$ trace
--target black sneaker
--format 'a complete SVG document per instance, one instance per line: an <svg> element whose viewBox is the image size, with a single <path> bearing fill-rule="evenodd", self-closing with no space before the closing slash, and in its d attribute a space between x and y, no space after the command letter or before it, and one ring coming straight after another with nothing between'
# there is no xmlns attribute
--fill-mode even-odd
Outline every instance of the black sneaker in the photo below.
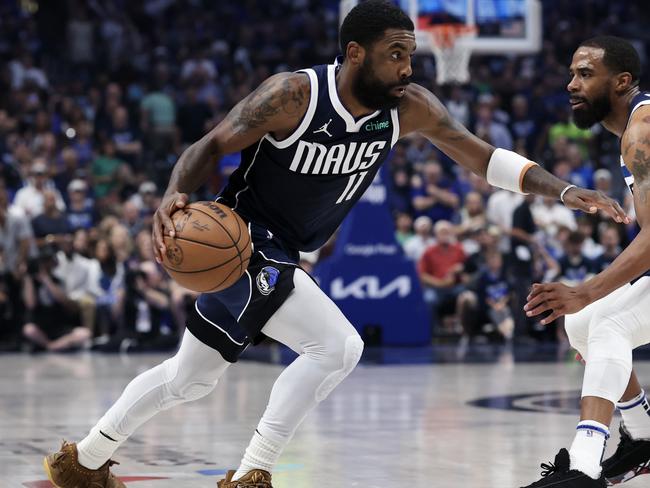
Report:
<svg viewBox="0 0 650 488"><path fill-rule="evenodd" d="M603 488L607 486L605 478L601 475L600 480L595 480L583 473L577 470L570 470L570 459L569 452L565 449L561 449L555 458L555 463L541 464L542 470L542 479L524 488L545 488L549 487L558 488Z"/></svg>
<svg viewBox="0 0 650 488"><path fill-rule="evenodd" d="M633 439L625 427L622 421L619 428L620 436L620 441L614 454L603 463L603 474L607 480L609 486L625 482L643 474L650 474L650 439L636 440Z"/></svg>

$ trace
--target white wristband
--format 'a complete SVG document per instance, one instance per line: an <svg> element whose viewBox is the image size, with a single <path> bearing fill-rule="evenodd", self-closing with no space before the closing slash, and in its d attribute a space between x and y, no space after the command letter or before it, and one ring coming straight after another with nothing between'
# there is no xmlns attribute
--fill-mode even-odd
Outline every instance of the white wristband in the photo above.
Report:
<svg viewBox="0 0 650 488"><path fill-rule="evenodd" d="M560 199L563 204L565 203L564 201L564 197L567 191L568 191L573 188L577 188L577 186L573 184L568 184L563 190L560 195Z"/></svg>
<svg viewBox="0 0 650 488"><path fill-rule="evenodd" d="M525 194L522 187L524 176L529 169L537 164L521 156L516 153L505 149L497 148L493 153L488 164L486 179L491 185L517 193Z"/></svg>

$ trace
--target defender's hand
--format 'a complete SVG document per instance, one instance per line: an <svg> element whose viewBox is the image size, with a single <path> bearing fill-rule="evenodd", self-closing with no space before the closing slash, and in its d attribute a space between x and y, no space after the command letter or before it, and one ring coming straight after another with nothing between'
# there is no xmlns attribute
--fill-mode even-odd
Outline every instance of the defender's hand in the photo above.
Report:
<svg viewBox="0 0 650 488"><path fill-rule="evenodd" d="M551 310L551 313L549 316L540 321L545 326L563 315L576 313L581 310L591 302L583 286L570 287L561 283L549 283L547 284L533 284L532 290L527 299L528 301L524 308L528 317L535 316Z"/></svg>
<svg viewBox="0 0 650 488"><path fill-rule="evenodd" d="M189 199L188 195L184 193L175 192L164 196L159 206L154 215L153 219L152 238L154 255L157 262L162 264L162 257L166 251L166 247L163 239L164 235L175 236L175 229L170 216L177 210L184 207L187 203Z"/></svg>
<svg viewBox="0 0 650 488"><path fill-rule="evenodd" d="M589 190L577 187L568 189L563 198L563 202L568 208L580 210L586 213L595 213L600 209L616 222L628 224L630 220L618 202L599 191Z"/></svg>

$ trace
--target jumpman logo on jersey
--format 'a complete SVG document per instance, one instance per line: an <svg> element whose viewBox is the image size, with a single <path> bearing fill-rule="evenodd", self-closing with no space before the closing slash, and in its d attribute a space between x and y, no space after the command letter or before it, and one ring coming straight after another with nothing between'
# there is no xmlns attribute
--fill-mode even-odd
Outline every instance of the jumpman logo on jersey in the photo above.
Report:
<svg viewBox="0 0 650 488"><path fill-rule="evenodd" d="M329 137L332 137L332 134L329 133L328 128L329 124L332 122L332 119L328 119L330 120L326 123L320 128L312 132L314 133L314 134L322 132L326 133Z"/></svg>

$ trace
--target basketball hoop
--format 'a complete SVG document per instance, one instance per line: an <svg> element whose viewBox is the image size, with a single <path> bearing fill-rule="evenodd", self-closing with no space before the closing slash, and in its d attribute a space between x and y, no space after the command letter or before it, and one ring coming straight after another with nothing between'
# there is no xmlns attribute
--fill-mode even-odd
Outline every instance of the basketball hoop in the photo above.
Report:
<svg viewBox="0 0 650 488"><path fill-rule="evenodd" d="M469 63L472 51L471 45L464 41L474 39L477 34L477 27L464 24L438 24L429 26L425 29L431 35L431 47L436 59L437 84L442 85L449 83L459 83L463 84L469 82Z"/></svg>

